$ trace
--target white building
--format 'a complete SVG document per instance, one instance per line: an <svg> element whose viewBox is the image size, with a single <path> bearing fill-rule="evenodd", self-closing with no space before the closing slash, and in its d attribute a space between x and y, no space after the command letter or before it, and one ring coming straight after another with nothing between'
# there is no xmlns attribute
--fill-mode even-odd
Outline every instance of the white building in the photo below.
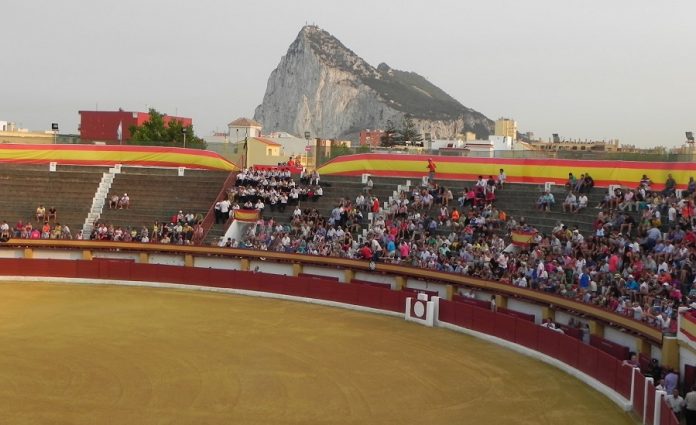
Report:
<svg viewBox="0 0 696 425"><path fill-rule="evenodd" d="M235 143L247 137L260 137L261 135L262 125L254 120L246 118L238 118L228 124L228 133L229 141Z"/></svg>

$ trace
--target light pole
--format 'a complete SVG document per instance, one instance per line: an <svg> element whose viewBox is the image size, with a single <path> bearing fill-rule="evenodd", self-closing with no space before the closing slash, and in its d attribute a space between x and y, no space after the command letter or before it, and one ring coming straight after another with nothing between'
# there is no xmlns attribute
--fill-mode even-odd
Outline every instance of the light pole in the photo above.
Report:
<svg viewBox="0 0 696 425"><path fill-rule="evenodd" d="M59 127L58 123L52 123L53 140L53 144L56 144L57 142L57 132L59 131Z"/></svg>
<svg viewBox="0 0 696 425"><path fill-rule="evenodd" d="M183 147L186 148L186 135L187 131L186 127L182 127L183 141Z"/></svg>

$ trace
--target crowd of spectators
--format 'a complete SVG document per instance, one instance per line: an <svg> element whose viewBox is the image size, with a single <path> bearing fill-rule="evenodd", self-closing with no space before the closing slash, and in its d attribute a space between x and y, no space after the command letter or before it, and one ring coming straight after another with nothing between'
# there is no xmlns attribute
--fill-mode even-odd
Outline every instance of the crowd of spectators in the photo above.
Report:
<svg viewBox="0 0 696 425"><path fill-rule="evenodd" d="M696 234L693 228L693 190L684 190L679 198L667 181L666 190L654 191L644 181L635 189L616 188L615 194L622 194L616 202L600 202L591 232L559 224L548 234L539 233L522 218L515 219L496 207L496 195L504 183L504 177L482 177L460 192L441 185L435 181L403 191L383 207L370 189L353 199L343 198L326 218L311 208L294 208L288 222L261 218L254 233L245 235L239 240L226 242L231 246L390 262L503 282L522 287L549 292L626 315L667 331L673 328L677 308L696 298L694 263L696 259ZM594 182L587 173L577 179L569 178L570 197L564 201L564 211L577 213L587 209ZM511 231L534 235L528 249L522 249L510 243ZM635 202L624 193L639 193Z"/></svg>
<svg viewBox="0 0 696 425"><path fill-rule="evenodd" d="M203 228L202 223L204 218L202 214L192 212L184 213L182 209L172 216L169 220L163 222L155 221L151 226L145 225L138 227L115 226L104 222L97 222L89 236L89 240L102 241L153 243L185 245L201 245L203 237ZM83 239L84 235L80 231L77 236L78 240Z"/></svg>

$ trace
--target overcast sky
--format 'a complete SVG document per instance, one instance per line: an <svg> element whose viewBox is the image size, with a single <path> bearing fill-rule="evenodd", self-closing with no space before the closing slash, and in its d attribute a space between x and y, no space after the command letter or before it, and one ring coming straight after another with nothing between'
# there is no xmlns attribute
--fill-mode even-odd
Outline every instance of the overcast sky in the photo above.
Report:
<svg viewBox="0 0 696 425"><path fill-rule="evenodd" d="M566 138L620 139L626 144L678 146L684 141L684 130L696 130L696 1L612 0L560 1L556 0L400 1L324 1L122 0L115 2L84 0L6 1L1 10L0 95L0 120L13 121L33 130L50 129L50 122L59 122L63 133L76 133L79 120L78 110L144 109L153 106L162 112L192 117L197 133L205 135L214 130L225 130L228 122L240 116L252 116L265 91L267 79L303 25L315 22L373 65L384 62L397 69L418 72L466 105L494 119L502 116L516 118L521 131L531 131L545 139L555 132Z"/></svg>

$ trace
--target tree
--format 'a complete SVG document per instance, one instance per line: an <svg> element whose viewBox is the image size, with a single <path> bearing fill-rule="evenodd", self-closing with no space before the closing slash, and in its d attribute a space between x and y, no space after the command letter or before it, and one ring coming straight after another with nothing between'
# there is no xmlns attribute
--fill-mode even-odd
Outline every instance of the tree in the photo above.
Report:
<svg viewBox="0 0 696 425"><path fill-rule="evenodd" d="M140 126L131 126L129 130L131 135L130 144L137 145L164 146L183 147L185 142L185 148L206 149L206 144L204 140L196 136L193 130L193 126L184 126L182 122L178 120L169 120L166 124L164 115L151 108L149 111L149 119Z"/></svg>
<svg viewBox="0 0 696 425"><path fill-rule="evenodd" d="M380 139L380 143L382 146L389 147L397 145L400 142L399 133L394 124L392 120L387 120L386 128L383 134Z"/></svg>
<svg viewBox="0 0 696 425"><path fill-rule="evenodd" d="M413 143L420 142L423 140L421 134L416 125L413 121L410 115L405 115L402 122L402 128L401 133L403 141L409 141Z"/></svg>

